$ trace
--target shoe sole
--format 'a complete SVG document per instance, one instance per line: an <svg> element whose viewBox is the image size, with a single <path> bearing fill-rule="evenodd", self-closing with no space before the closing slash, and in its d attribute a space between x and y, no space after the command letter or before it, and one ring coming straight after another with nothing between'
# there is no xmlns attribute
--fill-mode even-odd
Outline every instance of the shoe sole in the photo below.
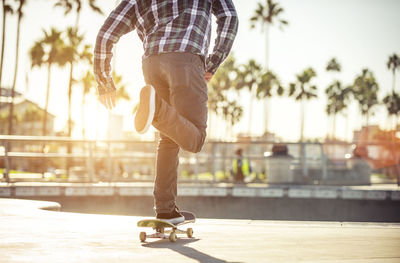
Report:
<svg viewBox="0 0 400 263"><path fill-rule="evenodd" d="M149 128L153 120L155 111L155 92L154 88L150 85L146 85L141 89L139 106L135 117L135 127L136 131L140 134L144 134ZM144 120L145 121L145 125L143 127L143 125Z"/></svg>
<svg viewBox="0 0 400 263"><path fill-rule="evenodd" d="M183 217L169 219L157 218L157 219L168 222L174 225L176 225L184 222L185 220L186 219L182 216Z"/></svg>

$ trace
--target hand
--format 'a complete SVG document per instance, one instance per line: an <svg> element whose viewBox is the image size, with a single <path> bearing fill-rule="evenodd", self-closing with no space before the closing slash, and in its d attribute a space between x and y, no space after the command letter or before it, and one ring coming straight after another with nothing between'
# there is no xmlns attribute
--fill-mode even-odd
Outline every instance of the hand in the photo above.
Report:
<svg viewBox="0 0 400 263"><path fill-rule="evenodd" d="M116 105L116 98L115 100L116 95L116 91L112 91L101 95L99 97L100 102L108 109L110 110L114 108Z"/></svg>
<svg viewBox="0 0 400 263"><path fill-rule="evenodd" d="M207 83L210 81L213 76L213 74L209 72L206 72L205 75L205 79Z"/></svg>

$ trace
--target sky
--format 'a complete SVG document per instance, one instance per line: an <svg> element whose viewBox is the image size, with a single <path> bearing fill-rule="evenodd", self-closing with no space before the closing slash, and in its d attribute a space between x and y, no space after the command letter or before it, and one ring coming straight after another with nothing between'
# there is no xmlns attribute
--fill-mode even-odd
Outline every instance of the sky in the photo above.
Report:
<svg viewBox="0 0 400 263"><path fill-rule="evenodd" d="M280 4L284 9L282 16L290 24L281 30L277 27L271 27L269 40L270 46L269 66L278 76L285 88L295 80L295 76L308 67L313 67L317 74L312 83L318 87L318 98L306 103L305 138L322 139L332 127L325 112L326 102L324 91L334 78L338 78L346 85L351 84L364 67L372 70L380 86L379 98L382 99L391 88L392 74L386 67L387 58L394 53L400 54L400 1L394 0L280 0ZM75 18L73 14L64 17L62 10L52 8L55 1L41 0L28 0L21 29L20 66L18 74L17 90L40 105L45 105L46 70L37 68L31 69L28 52L33 43L43 35L43 30L48 30L53 26L59 29L63 29L74 24ZM124 130L133 131L133 122L132 109L137 102L140 89L144 84L141 68L142 45L136 33L134 32L122 37L116 47L115 56L115 69L123 78L132 99L129 103L120 101L113 113L124 115ZM250 59L254 59L259 63L265 66L265 43L266 35L258 28L251 30L249 20L253 13L258 1L254 0L235 0L235 4L239 19L239 29L232 51L239 63L245 63ZM271 98L268 103L269 129L284 141L295 141L299 139L300 129L300 105L291 98ZM62 129L66 123L67 111L68 68L60 69L54 68L52 76L49 111L57 116L55 129ZM229 136L250 131L254 135L259 135L263 133L264 104L260 102L254 104L252 122L249 128L249 94L242 93L239 102L244 108L244 114L241 122L235 126ZM16 16L12 16L7 21L3 81L3 86L11 86L15 59ZM87 128L91 134L97 133L103 137L107 128L107 111L102 107L96 107L95 97L89 99L86 109ZM336 135L340 138L350 140L352 136L352 130L360 128L363 123L356 104L352 103L346 116L337 116ZM87 43L94 45L97 33L104 21L105 17L91 12L85 4L80 23L81 32L85 33ZM80 135L81 87L76 86L73 91L73 115L77 123L76 135ZM208 123L212 127L210 137L227 139L227 125L214 117ZM370 124L377 124L384 128L389 128L388 120L384 107L380 106L370 120ZM342 72L334 75L325 71L326 64L334 56L342 65ZM107 16L115 6L116 1L98 0L99 5ZM81 65L75 69L75 78L80 78L89 68L85 65ZM397 76L397 91L400 91L400 77ZM151 132L141 138L151 137ZM217 29L214 23L213 30Z"/></svg>

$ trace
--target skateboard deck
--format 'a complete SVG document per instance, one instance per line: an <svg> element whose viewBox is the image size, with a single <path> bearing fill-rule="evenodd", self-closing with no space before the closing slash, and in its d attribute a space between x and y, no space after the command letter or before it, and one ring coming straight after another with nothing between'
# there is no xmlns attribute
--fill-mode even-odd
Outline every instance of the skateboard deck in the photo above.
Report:
<svg viewBox="0 0 400 263"><path fill-rule="evenodd" d="M157 219L148 219L140 220L137 224L138 227L149 227L153 228L156 232L152 234L148 235L144 232L140 232L139 239L140 237L141 242L145 242L146 238L157 238L168 239L172 242L175 242L177 239L177 234L186 234L190 239L193 235L193 228L187 228L186 231L177 228L180 226L186 224L195 222L195 216L193 213L186 211L179 212L185 217L185 221L178 224L173 224L163 220ZM166 228L171 228L167 230Z"/></svg>

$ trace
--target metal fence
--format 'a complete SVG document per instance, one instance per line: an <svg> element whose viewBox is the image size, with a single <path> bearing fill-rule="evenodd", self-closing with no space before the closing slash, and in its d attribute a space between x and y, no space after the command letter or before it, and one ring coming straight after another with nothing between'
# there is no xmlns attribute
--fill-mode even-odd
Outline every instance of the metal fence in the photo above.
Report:
<svg viewBox="0 0 400 263"><path fill-rule="evenodd" d="M355 144L349 143L282 143L259 141L235 142L207 141L200 153L196 154L189 153L181 150L179 159L180 163L178 174L180 181L213 183L228 182L234 182L233 163L238 149L242 150L244 158L249 160L251 170L243 183L301 184L367 185L373 183L396 183L398 176L398 156L393 156L396 164L389 167L375 167L370 159L354 155ZM123 181L127 182L148 181L154 180L157 142L153 141L111 140L92 140L74 139L62 137L16 136L0 135L0 167L3 181L9 182L26 181L83 182L110 182ZM374 150L374 144L369 144L368 148Z"/></svg>

